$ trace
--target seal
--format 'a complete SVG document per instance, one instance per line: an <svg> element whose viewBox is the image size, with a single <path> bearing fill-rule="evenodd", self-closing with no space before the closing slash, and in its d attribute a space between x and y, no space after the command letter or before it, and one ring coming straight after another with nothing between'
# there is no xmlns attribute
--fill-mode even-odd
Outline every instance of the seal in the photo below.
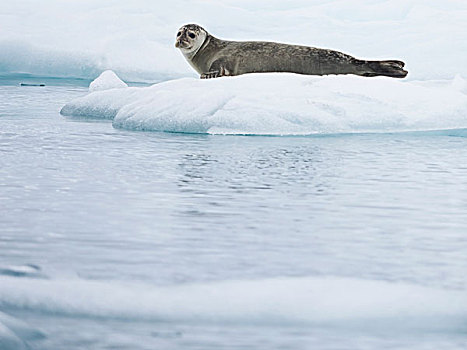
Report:
<svg viewBox="0 0 467 350"><path fill-rule="evenodd" d="M270 72L286 72L310 75L351 74L368 77L385 76L396 78L404 78L408 73L404 68L405 63L398 60L371 61L358 59L350 55L337 51L312 47L271 42L255 41L230 41L219 39L211 35L203 28L196 24L188 24L181 27L177 33L175 46L180 49L185 58L200 75L201 79L240 75L249 73Z"/></svg>

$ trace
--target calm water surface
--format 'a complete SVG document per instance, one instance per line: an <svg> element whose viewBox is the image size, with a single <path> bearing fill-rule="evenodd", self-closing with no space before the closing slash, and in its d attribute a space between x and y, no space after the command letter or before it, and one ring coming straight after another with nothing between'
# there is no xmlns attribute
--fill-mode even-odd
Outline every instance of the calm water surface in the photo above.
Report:
<svg viewBox="0 0 467 350"><path fill-rule="evenodd" d="M31 349L433 349L467 349L467 309L452 329L398 331L391 322L375 330L350 326L370 317L362 311L342 324L311 322L267 322L268 316L245 317L261 300L235 314L213 311L211 316L197 310L200 321L179 311L176 318L149 317L140 291L189 285L221 287L224 281L236 281L241 296L250 294L249 282L255 283L253 289L274 288L274 281L305 281L309 278L348 278L362 282L375 281L465 293L467 287L467 130L402 134L335 135L306 137L278 137L199 135L132 132L115 129L110 122L68 119L57 113L65 103L86 93L86 88L72 83L42 87L22 87L6 83L0 87L0 310L40 330L44 336L27 341ZM190 306L200 301L187 292L181 302ZM290 295L304 293L294 282ZM126 300L131 299L131 310L121 309ZM61 281L76 281L68 290Z"/></svg>

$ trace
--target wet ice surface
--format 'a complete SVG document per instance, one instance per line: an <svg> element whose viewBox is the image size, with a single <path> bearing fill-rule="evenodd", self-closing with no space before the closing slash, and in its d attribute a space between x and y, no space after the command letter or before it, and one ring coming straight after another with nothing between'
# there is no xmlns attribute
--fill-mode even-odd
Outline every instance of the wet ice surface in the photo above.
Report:
<svg viewBox="0 0 467 350"><path fill-rule="evenodd" d="M420 133L341 135L313 137L258 137L132 132L113 128L111 122L74 120L61 117L58 112L65 103L88 92L86 88L67 86L28 87L0 86L0 310L40 330L46 337L21 337L34 349L106 349L111 348L134 349L259 349L348 349L462 349L467 346L465 296L467 285L467 165L466 130ZM330 294L320 300L312 299L318 285L329 285ZM390 312L394 309L413 315L413 323L404 323ZM404 295L431 301L425 308L408 302ZM347 317L337 321L332 315L340 315L342 300L348 300ZM400 287L405 291L400 299L391 299ZM216 294L203 300L201 290ZM361 299L374 300L368 309Z"/></svg>

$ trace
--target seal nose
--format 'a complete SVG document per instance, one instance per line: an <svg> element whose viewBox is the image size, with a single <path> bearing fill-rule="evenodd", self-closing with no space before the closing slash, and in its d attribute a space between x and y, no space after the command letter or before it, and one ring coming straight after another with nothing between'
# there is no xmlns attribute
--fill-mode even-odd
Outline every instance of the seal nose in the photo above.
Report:
<svg viewBox="0 0 467 350"><path fill-rule="evenodd" d="M175 44L175 46L177 49L180 45L180 43L178 39Z"/></svg>

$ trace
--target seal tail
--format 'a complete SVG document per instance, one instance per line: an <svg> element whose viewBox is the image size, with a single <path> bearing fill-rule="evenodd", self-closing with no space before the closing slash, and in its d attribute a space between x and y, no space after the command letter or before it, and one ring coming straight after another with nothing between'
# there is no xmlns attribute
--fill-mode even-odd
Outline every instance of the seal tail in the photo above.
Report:
<svg viewBox="0 0 467 350"><path fill-rule="evenodd" d="M361 75L370 77L375 76L385 76L397 78L402 78L407 77L408 71L404 70L405 63L401 61L397 60L385 60L383 61L365 61L365 71Z"/></svg>

